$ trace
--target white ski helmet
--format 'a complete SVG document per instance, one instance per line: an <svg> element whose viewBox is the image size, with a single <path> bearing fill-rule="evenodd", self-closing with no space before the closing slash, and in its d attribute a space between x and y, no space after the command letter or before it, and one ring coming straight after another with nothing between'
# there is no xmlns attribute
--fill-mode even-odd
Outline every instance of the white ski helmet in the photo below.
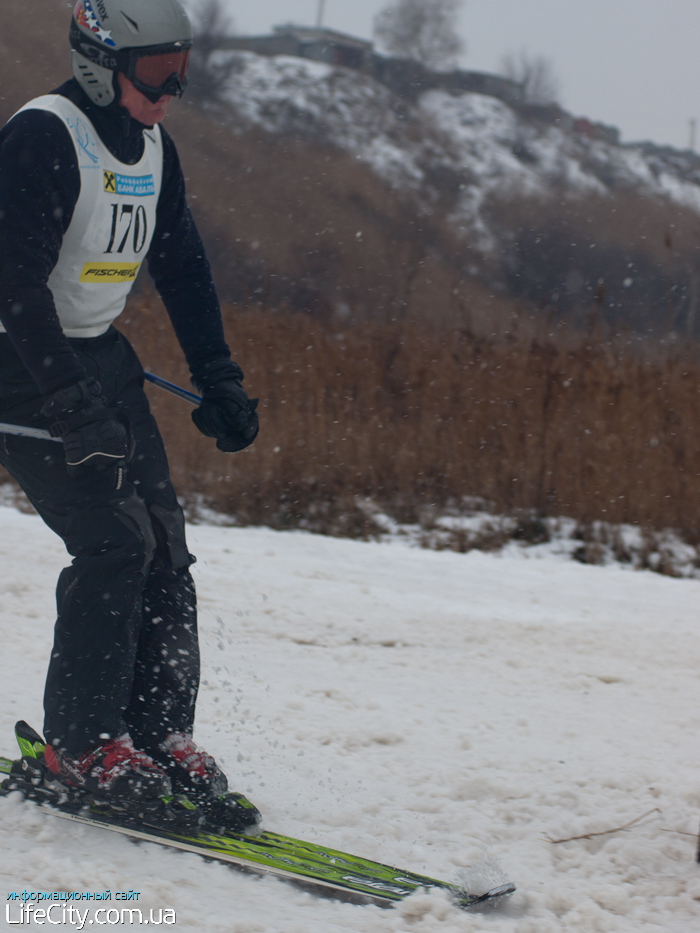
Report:
<svg viewBox="0 0 700 933"><path fill-rule="evenodd" d="M181 96L187 83L186 72L193 36L191 24L180 0L78 0L73 13L70 30L71 58L75 76L93 103L106 108L115 98L115 73L122 72L141 93L154 103L164 95Z"/></svg>

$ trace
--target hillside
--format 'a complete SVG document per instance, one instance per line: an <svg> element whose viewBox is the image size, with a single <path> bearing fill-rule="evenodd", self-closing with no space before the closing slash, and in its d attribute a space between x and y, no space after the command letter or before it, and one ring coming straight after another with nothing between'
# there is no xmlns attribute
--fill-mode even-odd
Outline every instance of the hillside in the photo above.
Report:
<svg viewBox="0 0 700 933"><path fill-rule="evenodd" d="M397 191L412 191L422 196L426 209L437 207L451 189L454 223L464 233L482 235L477 244L485 254L497 246L482 209L498 189L546 196L556 188L566 188L572 196L611 195L623 190L638 192L643 197L667 198L669 202L700 211L700 157L690 152L679 152L647 144L620 145L614 138L603 139L603 128L571 117L556 107L512 107L495 97L477 93L428 90L411 106L405 94L401 95L362 73L287 56L267 57L244 52L232 55L220 54L219 59L233 58L236 65L223 95L234 109L237 117L274 135L295 135L330 143L366 164Z"/></svg>
<svg viewBox="0 0 700 933"><path fill-rule="evenodd" d="M456 272L460 286L474 279L506 293L564 313L581 312L596 298L611 319L642 328L694 327L698 288L696 246L700 229L700 156L647 144L620 145L611 130L571 116L557 107L510 106L497 98L469 92L430 90L417 96L402 94L358 72L285 56L271 58L242 52L217 54L219 68L228 60L233 72L221 96L226 106L211 109L220 121L236 127L239 133L251 128L264 130L270 147L292 140L319 148L330 147L351 157L392 188L396 199L409 203L418 230L433 241L427 255L438 256ZM324 173L316 174L317 187L324 187ZM316 234L328 240L328 225Z"/></svg>

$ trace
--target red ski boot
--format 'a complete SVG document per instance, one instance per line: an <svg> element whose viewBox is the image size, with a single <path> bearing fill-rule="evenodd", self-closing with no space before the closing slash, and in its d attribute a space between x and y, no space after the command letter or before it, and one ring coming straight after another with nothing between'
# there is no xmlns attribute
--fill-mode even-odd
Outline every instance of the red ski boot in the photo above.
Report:
<svg viewBox="0 0 700 933"><path fill-rule="evenodd" d="M261 815L257 808L241 794L229 792L227 778L212 756L195 744L191 735L184 733L172 733L159 747L154 757L167 773L171 781L174 792L185 796L199 807L204 815L204 829L215 833L248 831L261 821Z"/></svg>
<svg viewBox="0 0 700 933"><path fill-rule="evenodd" d="M44 762L50 774L67 787L83 790L95 797L118 806L128 806L132 802L141 802L171 796L172 790L168 776L146 754L135 749L130 737L126 734L87 751L77 758L63 750L47 745L44 751Z"/></svg>
<svg viewBox="0 0 700 933"><path fill-rule="evenodd" d="M79 811L87 807L91 813L119 822L142 822L151 826L197 831L204 816L195 804L183 797L173 797L170 780L165 772L145 753L134 748L131 738L126 734L87 751L76 757L64 750L46 745L41 736L24 721L16 722L15 731L22 757L13 763L9 779L2 784L5 791L18 790L27 797L63 809Z"/></svg>

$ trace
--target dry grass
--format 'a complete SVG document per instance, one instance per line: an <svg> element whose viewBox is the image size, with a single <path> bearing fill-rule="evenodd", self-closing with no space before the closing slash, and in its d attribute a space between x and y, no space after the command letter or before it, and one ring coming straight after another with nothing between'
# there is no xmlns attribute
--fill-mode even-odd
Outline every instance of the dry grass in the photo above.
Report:
<svg viewBox="0 0 700 933"><path fill-rule="evenodd" d="M224 309L228 339L246 374L246 389L260 399L261 435L250 450L233 456L220 453L191 424L186 404L154 389L148 389L167 444L176 488L190 502L201 500L245 523L264 523L278 528L307 527L324 533L368 537L378 530L372 513L379 507L401 522L424 522L447 507L458 510L467 497L480 497L496 513L536 517L567 515L581 523L581 559L594 563L599 542L584 530L593 522L634 523L650 529L678 528L690 544L700 544L700 367L691 350L641 353L625 340L572 334L533 335L532 326L494 335L477 335L466 320L461 327L424 327L412 322L355 325L342 330L307 315L228 309ZM147 296L133 302L121 322L147 367L185 386L189 375L163 309Z"/></svg>
<svg viewBox="0 0 700 933"><path fill-rule="evenodd" d="M623 341L594 336L534 335L530 328L493 336L476 336L466 320L460 328L426 328L414 323L360 324L343 330L305 315L246 312L230 307L225 312L229 342L247 374L246 388L260 399L261 435L252 449L233 457L219 453L195 431L181 402L150 390L166 440L178 489L191 498L197 494L242 521L284 527L305 526L332 533L366 535L375 529L370 509L357 507L358 501L369 499L403 522L419 521L428 511L458 505L466 497L481 496L495 511L544 516L569 515L584 524L596 521L637 523L652 528L677 527L695 544L700 493L700 368L691 353L641 354ZM124 325L147 366L185 385L188 375L164 314L151 300L143 299L127 313Z"/></svg>

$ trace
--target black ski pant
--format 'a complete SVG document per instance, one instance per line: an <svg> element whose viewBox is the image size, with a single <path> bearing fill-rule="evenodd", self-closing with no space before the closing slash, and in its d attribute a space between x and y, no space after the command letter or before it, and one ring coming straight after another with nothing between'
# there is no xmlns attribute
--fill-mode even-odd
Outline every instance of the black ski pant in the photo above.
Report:
<svg viewBox="0 0 700 933"><path fill-rule="evenodd" d="M116 491L114 472L88 471L74 478L67 475L62 445L54 442L0 434L0 462L16 480L46 524L62 538L74 561L59 576L57 591L57 620L44 697L45 739L75 754L129 731L136 746L152 750L170 732L192 730L199 679L199 661L195 589L188 567L194 560L186 546L183 515L171 484L165 451L143 389L143 369L126 338L113 328L101 337L71 341L88 374L99 380L108 405L126 411L135 440L135 453L122 487ZM5 334L0 334L0 421L46 428L48 422L39 414L44 400Z"/></svg>

